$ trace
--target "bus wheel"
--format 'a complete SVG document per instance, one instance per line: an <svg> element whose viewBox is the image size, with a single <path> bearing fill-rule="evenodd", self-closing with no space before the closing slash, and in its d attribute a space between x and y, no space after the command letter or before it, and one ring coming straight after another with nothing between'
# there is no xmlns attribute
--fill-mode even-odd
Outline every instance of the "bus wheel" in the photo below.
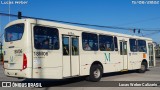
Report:
<svg viewBox="0 0 160 90"><path fill-rule="evenodd" d="M87 78L87 80L95 82L100 81L100 80L102 76L102 67L99 65L93 65L92 67L91 65L90 74Z"/></svg>
<svg viewBox="0 0 160 90"><path fill-rule="evenodd" d="M147 63L146 62L142 62L141 67L142 68L138 69L138 72L141 73L145 73L145 72L147 69Z"/></svg>

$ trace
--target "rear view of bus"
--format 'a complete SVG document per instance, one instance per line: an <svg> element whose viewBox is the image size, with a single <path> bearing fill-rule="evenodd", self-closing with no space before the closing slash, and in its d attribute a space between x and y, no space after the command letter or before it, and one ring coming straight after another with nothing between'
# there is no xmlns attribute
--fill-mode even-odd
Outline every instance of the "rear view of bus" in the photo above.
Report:
<svg viewBox="0 0 160 90"><path fill-rule="evenodd" d="M28 41L27 36L27 32L25 30L25 20L18 20L13 22L12 22L8 24L5 28L4 37L5 35L4 42L4 68L5 72L4 70L5 75L9 76L20 77L30 77L30 71L28 67L28 63L27 59L30 59L26 57L30 55L29 54L27 55L30 51L31 50L27 47L29 47L27 43Z"/></svg>

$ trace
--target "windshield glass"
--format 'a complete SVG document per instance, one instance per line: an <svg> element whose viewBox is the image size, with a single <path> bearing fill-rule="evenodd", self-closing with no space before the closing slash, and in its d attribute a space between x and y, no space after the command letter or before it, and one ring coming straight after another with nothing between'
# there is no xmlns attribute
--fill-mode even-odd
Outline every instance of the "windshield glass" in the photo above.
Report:
<svg viewBox="0 0 160 90"><path fill-rule="evenodd" d="M10 26L5 29L5 41L7 42L20 40L22 37L24 30L24 24L16 24L11 26Z"/></svg>

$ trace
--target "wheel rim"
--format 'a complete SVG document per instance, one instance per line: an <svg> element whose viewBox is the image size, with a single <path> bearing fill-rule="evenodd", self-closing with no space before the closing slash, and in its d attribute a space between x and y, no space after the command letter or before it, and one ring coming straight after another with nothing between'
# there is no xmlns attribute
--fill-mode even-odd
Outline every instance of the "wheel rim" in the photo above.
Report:
<svg viewBox="0 0 160 90"><path fill-rule="evenodd" d="M145 71L143 70L145 70L145 65L141 65L141 70Z"/></svg>
<svg viewBox="0 0 160 90"><path fill-rule="evenodd" d="M100 76L100 70L98 69L97 68L94 72L94 76L95 78L99 78Z"/></svg>

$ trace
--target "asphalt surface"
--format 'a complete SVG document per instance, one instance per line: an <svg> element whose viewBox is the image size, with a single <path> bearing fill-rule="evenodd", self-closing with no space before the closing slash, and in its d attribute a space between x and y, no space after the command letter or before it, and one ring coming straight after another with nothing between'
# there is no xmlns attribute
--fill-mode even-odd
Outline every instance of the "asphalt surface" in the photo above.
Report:
<svg viewBox="0 0 160 90"><path fill-rule="evenodd" d="M136 72L137 71L122 72L108 73L103 75L103 77L100 82L90 82L86 81L84 77L75 78L60 80L31 80L19 79L5 76L3 72L3 69L1 64L0 67L0 81L18 81L23 83L24 82L40 82L47 87L37 88L0 88L0 90L11 90L15 89L26 90L31 89L36 90L34 89L43 90L53 90L51 89L58 90L92 90L96 90L100 89L102 90L113 89L126 90L130 89L129 90L139 89L144 90L159 90L160 88L160 87L108 87L105 85L111 85L117 82L126 81L136 81L134 82L143 81L160 81L160 58L157 58L156 63L156 67L150 68L149 69L146 73L141 74Z"/></svg>

